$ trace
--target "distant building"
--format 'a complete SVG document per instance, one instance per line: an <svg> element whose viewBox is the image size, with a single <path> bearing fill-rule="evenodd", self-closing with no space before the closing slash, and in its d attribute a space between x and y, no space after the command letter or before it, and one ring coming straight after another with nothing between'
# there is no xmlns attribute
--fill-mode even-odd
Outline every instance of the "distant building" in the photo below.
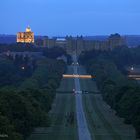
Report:
<svg viewBox="0 0 140 140"><path fill-rule="evenodd" d="M118 34L117 33L115 34L111 34L108 39L109 46L111 49L115 48L119 46L126 45L125 39Z"/></svg>
<svg viewBox="0 0 140 140"><path fill-rule="evenodd" d="M89 51L94 49L97 50L103 50L101 51L107 50L111 50L115 48L119 48L118 47L126 45L126 43L125 38L120 35L116 33L117 34L113 34L108 37L108 39L102 41L98 40L88 40L86 39L82 36L73 37L71 36L67 36L64 38L60 38L54 37L56 38L43 37L45 38L41 41L44 43L42 43L44 47L52 48L53 47L61 47L65 49L67 53L71 54L72 53L76 51L77 53L78 54L79 54L84 51Z"/></svg>
<svg viewBox="0 0 140 140"><path fill-rule="evenodd" d="M34 43L34 32L32 32L30 27L29 26L26 28L26 32L18 32L17 35L17 43Z"/></svg>

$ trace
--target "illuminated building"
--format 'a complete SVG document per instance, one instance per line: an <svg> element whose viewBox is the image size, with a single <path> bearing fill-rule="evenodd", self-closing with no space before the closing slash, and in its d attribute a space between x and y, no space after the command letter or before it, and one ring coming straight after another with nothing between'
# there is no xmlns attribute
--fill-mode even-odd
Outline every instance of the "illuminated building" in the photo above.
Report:
<svg viewBox="0 0 140 140"><path fill-rule="evenodd" d="M34 32L32 32L30 27L29 26L26 28L26 32L18 32L17 35L17 43L34 43Z"/></svg>

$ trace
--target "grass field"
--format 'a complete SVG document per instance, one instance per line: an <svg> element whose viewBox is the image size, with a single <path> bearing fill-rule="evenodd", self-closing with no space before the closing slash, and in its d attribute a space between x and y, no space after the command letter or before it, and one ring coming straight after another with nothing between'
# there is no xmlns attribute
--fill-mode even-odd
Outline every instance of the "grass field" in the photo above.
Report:
<svg viewBox="0 0 140 140"><path fill-rule="evenodd" d="M98 90L96 84L95 79L90 80L92 79L80 79L81 89L82 90L87 91L93 93L91 92L95 93L93 92L98 92ZM87 74L85 70L81 65L78 69L78 73L81 74Z"/></svg>
<svg viewBox="0 0 140 140"><path fill-rule="evenodd" d="M62 79L61 84L58 90L63 92L63 94L57 93L53 104L52 109L49 113L51 120L51 126L48 128L36 128L34 132L28 139L29 140L78 140L77 127L76 116L75 117L74 124L71 124L67 123L66 114L72 112L76 115L75 111L75 97L72 93L66 92L68 91L72 91L74 87L74 80L72 79ZM72 72L71 66L68 70L69 73Z"/></svg>
<svg viewBox="0 0 140 140"><path fill-rule="evenodd" d="M74 85L74 79L73 78L67 79L63 78L61 82L60 87L56 90L61 93L61 92L64 93L68 93L72 92L75 86ZM65 74L73 74L73 67L71 66L69 66L67 70L67 73Z"/></svg>
<svg viewBox="0 0 140 140"><path fill-rule="evenodd" d="M102 100L101 95L97 94L98 95L94 94L95 95L88 94L90 95L83 95L83 102L85 111L89 126L92 136L95 140L135 140L135 133L134 129L130 126L123 124L122 120L120 119L116 116L115 115L114 111L110 109L108 105Z"/></svg>
<svg viewBox="0 0 140 140"><path fill-rule="evenodd" d="M59 92L68 93L73 91L74 87L74 79L72 78L68 79L64 79L61 81L61 85L60 86L57 90Z"/></svg>
<svg viewBox="0 0 140 140"><path fill-rule="evenodd" d="M77 130L76 121L75 119L74 124L67 124L66 118L66 114L72 111L73 112L75 112L75 99L73 95L69 95L57 94L55 101L53 105L52 111L50 113L51 121L51 126L48 128L36 128L35 132L30 136L29 140L77 140Z"/></svg>
<svg viewBox="0 0 140 140"><path fill-rule="evenodd" d="M83 94L82 99L83 97L83 105L88 125L91 135L93 140L135 140L135 132L133 128L131 126L123 124L123 120L119 118L115 115L115 113L102 99L101 95L99 94L95 94L93 93L98 91L95 80L87 79L80 79L81 89L82 90L86 90L91 92L93 94ZM72 91L74 87L74 79L63 79L56 95L52 109L49 114L52 122L51 121L51 126L48 128L36 128L34 133L30 136L28 140L78 140L77 123L75 118L75 120L73 125L67 124L66 119L66 114L70 112L75 112L75 97L72 92ZM84 68L80 66L78 70L79 74L86 74L86 72ZM71 66L68 69L68 74L73 74L73 70ZM62 92L63 94L60 93Z"/></svg>
<svg viewBox="0 0 140 140"><path fill-rule="evenodd" d="M121 119L116 116L114 111L110 109L110 108L103 100L100 94L84 94L83 97L83 103L89 128L91 133L92 139L97 140L135 140L135 132L132 126L126 125L124 124L122 119ZM89 80L84 79L80 79L81 87L81 89L94 92L96 93L97 89L96 83L94 80L88 79ZM80 67L79 72L81 73L85 73L85 71L83 67Z"/></svg>

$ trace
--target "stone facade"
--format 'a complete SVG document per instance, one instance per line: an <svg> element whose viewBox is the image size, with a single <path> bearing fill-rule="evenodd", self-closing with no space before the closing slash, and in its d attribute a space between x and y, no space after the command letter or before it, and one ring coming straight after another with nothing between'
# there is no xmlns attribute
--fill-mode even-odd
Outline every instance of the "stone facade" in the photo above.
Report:
<svg viewBox="0 0 140 140"><path fill-rule="evenodd" d="M126 44L124 38L122 37L118 34L113 34L111 35L110 35L108 39L104 41L88 40L84 39L84 37L82 36L73 37L71 36L67 36L64 38L53 38L49 39L48 37L45 37L43 41L43 46L46 47L50 48L56 46L64 48L68 53L72 53L76 50L79 55L82 51L86 51L94 49L97 50L110 50L119 46L125 45Z"/></svg>

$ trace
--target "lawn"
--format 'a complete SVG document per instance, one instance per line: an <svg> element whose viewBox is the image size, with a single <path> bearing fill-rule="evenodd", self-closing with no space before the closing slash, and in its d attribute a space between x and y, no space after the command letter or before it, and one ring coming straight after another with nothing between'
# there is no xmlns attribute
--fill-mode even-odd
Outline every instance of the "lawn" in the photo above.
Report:
<svg viewBox="0 0 140 140"><path fill-rule="evenodd" d="M122 119L118 118L115 114L115 113L102 99L100 94L96 95L96 94L91 95L91 94L87 95L83 95L83 99L84 109L85 110L87 119L92 136L95 140L135 140L135 132L132 126L124 124Z"/></svg>
<svg viewBox="0 0 140 140"><path fill-rule="evenodd" d="M121 119L115 115L115 111L110 108L103 100L101 94L83 94L83 105L86 116L89 129L93 140L135 140L135 131L133 127L129 125L125 125L123 122L123 119ZM98 91L96 84L96 82L93 78L93 80L89 79L80 79L81 89L84 90L90 91L94 93L94 92ZM79 72L81 74L86 74L86 73L83 67L80 67Z"/></svg>
<svg viewBox="0 0 140 140"><path fill-rule="evenodd" d="M72 93L73 90L75 86L74 83L74 79L72 78L63 78L61 82L60 86L57 90L58 93L63 93L67 94L68 93ZM65 74L73 74L73 67L72 66L68 66L67 73Z"/></svg>
<svg viewBox="0 0 140 140"><path fill-rule="evenodd" d="M81 90L88 91L90 93L99 92L97 88L95 80L97 79L80 79L81 89ZM83 66L80 66L78 69L79 74L87 74Z"/></svg>
<svg viewBox="0 0 140 140"><path fill-rule="evenodd" d="M72 79L62 79L61 85L60 86L58 90L60 92L56 94L56 97L52 106L52 110L49 113L49 115L51 119L51 123L50 127L46 128L36 128L32 135L27 139L30 140L78 140L77 127L76 117L75 108L75 96L69 91L72 91L74 87L74 80ZM67 118L66 115L71 112L74 112L74 123L71 124L67 122ZM67 71L72 73L72 70L70 66ZM64 94L59 94L62 92Z"/></svg>
<svg viewBox="0 0 140 140"><path fill-rule="evenodd" d="M36 128L35 132L32 134L28 140L77 140L77 130L76 119L73 124L71 124L67 123L66 118L66 114L70 112L75 112L75 99L73 95L65 94L57 94L53 106L52 110L49 114L51 119L51 126L48 128Z"/></svg>
<svg viewBox="0 0 140 140"><path fill-rule="evenodd" d="M132 126L123 124L123 119L121 119L115 115L115 113L103 100L101 96L101 94L96 94L98 90L96 84L95 80L89 79L80 79L81 89L82 90L86 90L92 93L93 94L83 94L82 99L83 97L83 105L88 125L92 138L92 140L135 140L135 131ZM56 95L56 97L52 106L52 110L49 113L51 120L51 124L49 128L36 128L34 132L29 138L28 140L78 140L77 124L76 120L75 103L75 97L72 92L72 91L74 87L74 79L62 79L61 84L58 90L59 91ZM74 123L72 124L67 123L66 114L71 113L69 112L74 112ZM86 74L84 68L80 66L78 70L80 75L81 74ZM68 67L68 73L72 75L72 67Z"/></svg>
<svg viewBox="0 0 140 140"><path fill-rule="evenodd" d="M73 90L75 86L74 85L74 79L73 78L67 79L68 78L63 78L61 82L61 84L59 88L58 87L57 92L62 93L66 93L64 94L68 93L71 93Z"/></svg>

